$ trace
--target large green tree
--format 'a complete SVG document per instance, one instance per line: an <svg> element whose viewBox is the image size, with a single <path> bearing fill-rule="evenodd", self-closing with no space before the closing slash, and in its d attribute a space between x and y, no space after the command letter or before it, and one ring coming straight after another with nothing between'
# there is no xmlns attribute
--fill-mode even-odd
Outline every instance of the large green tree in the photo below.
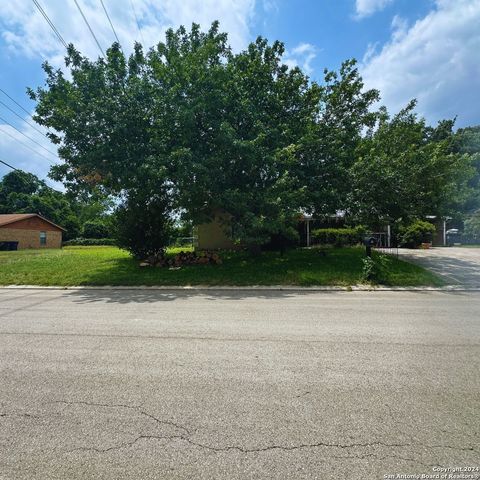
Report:
<svg viewBox="0 0 480 480"><path fill-rule="evenodd" d="M37 103L35 120L54 131L49 137L57 144L64 164L53 168L52 177L65 183L72 195L95 191L116 197L121 217L134 223L135 215L128 216L128 209L138 211L142 201L150 215L138 217L138 227L149 229L148 218L156 217L157 227L166 231L148 237L151 251L159 255L165 246L171 224L180 217L187 222L205 222L218 212L227 212L234 237L255 247L273 237L287 239L296 236L295 224L300 212L327 215L341 209L368 221L406 219L431 214L447 214L457 208L462 197L471 159L454 150L452 132L453 122L443 122L432 129L413 113L414 103L391 119L385 111L375 112L373 105L379 98L379 91L366 89L353 61L345 62L337 72L326 71L322 84L313 83L299 68L289 68L283 63L284 47L280 42L269 43L261 37L237 54L231 51L226 36L215 21L207 32L201 32L198 25L166 31L165 41L145 53L138 43L128 60L117 43L112 45L105 58L91 62L70 45L66 59L69 76L45 63L46 85L29 93ZM127 231L122 239L134 238Z"/></svg>
<svg viewBox="0 0 480 480"><path fill-rule="evenodd" d="M470 213L473 211L480 209L480 125L477 126L461 128L457 130L452 140L452 150L457 153L470 156L471 162L474 169L474 173L468 184L470 188L470 194L466 200L463 209L464 213Z"/></svg>
<svg viewBox="0 0 480 480"><path fill-rule="evenodd" d="M351 188L350 171L355 161L357 150L365 131L369 131L375 126L377 114L372 105L379 100L379 91L372 89L366 91L354 59L343 63L339 72L325 70L316 120L309 127L308 133L300 141L297 149L300 174L306 193L305 209L318 217L335 214L338 210L346 210L348 195Z"/></svg>
<svg viewBox="0 0 480 480"><path fill-rule="evenodd" d="M346 192L346 175L353 160L353 154L364 128L371 126L374 116L368 109L378 97L377 91L363 92L363 85L353 62L346 62L339 73L325 71L325 85L320 86L313 82L298 68L289 69L282 61L284 46L279 42L269 43L260 37L239 54L231 53L226 34L220 32L215 22L205 34L194 24L189 32L182 28L167 31L166 40L145 53L137 43L134 54L127 61L117 43L108 50L106 58L91 62L70 46L65 62L71 73L71 78L45 64L46 86L30 94L37 101L36 120L59 133L50 135L66 164L53 169L54 178L64 181L72 192L95 187L122 198L126 207L130 196L147 199L156 193L162 197L161 215L181 214L187 221L206 222L218 211L228 212L236 238L252 245L258 245L273 236L292 237L296 235L295 223L301 210L327 214L342 207ZM154 178L154 187L145 188L145 170Z"/></svg>
<svg viewBox="0 0 480 480"><path fill-rule="evenodd" d="M380 113L378 126L366 135L357 149L357 159L351 170L352 190L350 197L350 213L369 224L387 223L400 221L407 223L416 218L423 218L428 215L446 216L454 214L460 209L469 192L467 183L472 174L471 159L468 155L457 154L452 151L452 133L453 121L443 121L435 128L427 126L424 119L419 118L414 111L417 102L413 101L406 107L391 119L384 108Z"/></svg>
<svg viewBox="0 0 480 480"><path fill-rule="evenodd" d="M454 136L452 149L456 152L470 156L471 162L474 169L474 173L468 184L470 188L470 192L463 206L464 228L465 234L476 237L480 237L480 125L468 127L458 129Z"/></svg>

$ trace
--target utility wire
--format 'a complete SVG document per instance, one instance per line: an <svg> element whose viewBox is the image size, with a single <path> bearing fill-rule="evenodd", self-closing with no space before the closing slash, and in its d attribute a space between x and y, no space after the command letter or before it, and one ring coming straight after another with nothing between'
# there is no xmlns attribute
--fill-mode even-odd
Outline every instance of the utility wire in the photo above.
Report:
<svg viewBox="0 0 480 480"><path fill-rule="evenodd" d="M74 0L75 3L87 26L97 45L104 58L105 58L105 54L95 34L81 8L77 0Z"/></svg>
<svg viewBox="0 0 480 480"><path fill-rule="evenodd" d="M22 135L40 147L47 152L56 157L57 155L51 151L46 148L41 144L24 133L12 124L2 117L0 115L0 120L4 122L13 128Z"/></svg>
<svg viewBox="0 0 480 480"><path fill-rule="evenodd" d="M4 164L5 165L15 171L21 171L21 170L15 167L0 159L0 163Z"/></svg>
<svg viewBox="0 0 480 480"><path fill-rule="evenodd" d="M0 163L4 164L5 165L15 171L26 173L37 176L37 175L34 174L25 170L17 168L4 161L0 159ZM38 179L43 183L45 187L58 193L64 194L65 193L58 190L57 190L49 185L48 184L46 179Z"/></svg>
<svg viewBox="0 0 480 480"><path fill-rule="evenodd" d="M32 0L35 5L39 11L45 19L59 40L64 46L67 50L68 46L64 39L48 16L39 3L38 0Z"/></svg>
<svg viewBox="0 0 480 480"><path fill-rule="evenodd" d="M130 1L130 3L133 11L137 26L139 32L142 40L143 45L145 46L145 41L143 37L143 34L141 30L139 22L137 17L136 12L133 1L131 0Z"/></svg>
<svg viewBox="0 0 480 480"><path fill-rule="evenodd" d="M31 147L27 144L23 142L9 133L9 132L0 127L0 131L12 138L14 140L18 142L26 148L30 150L37 155L41 156L42 157L47 160L50 164L52 164L52 160L46 156ZM57 163L59 162L56 159Z"/></svg>
<svg viewBox="0 0 480 480"><path fill-rule="evenodd" d="M100 0L102 6L108 20L115 37L119 45L120 45L120 41L114 27L110 17L104 4L104 0Z"/></svg>
<svg viewBox="0 0 480 480"><path fill-rule="evenodd" d="M40 130L34 125L25 119L6 104L0 100L0 104L2 105L19 118L39 133L47 138L48 138L46 134Z"/></svg>
<svg viewBox="0 0 480 480"><path fill-rule="evenodd" d="M1 88L0 87L0 92L1 92L6 96L20 108L30 117L33 119L33 118L30 112L27 110L20 104L14 99L6 92Z"/></svg>
<svg viewBox="0 0 480 480"><path fill-rule="evenodd" d="M121 51L127 61L127 57L124 52L117 34L114 27L107 10L104 4L104 0L100 0L101 3L108 20L110 24L111 28L118 43ZM126 94L125 87L123 83L120 83L121 87L124 94Z"/></svg>

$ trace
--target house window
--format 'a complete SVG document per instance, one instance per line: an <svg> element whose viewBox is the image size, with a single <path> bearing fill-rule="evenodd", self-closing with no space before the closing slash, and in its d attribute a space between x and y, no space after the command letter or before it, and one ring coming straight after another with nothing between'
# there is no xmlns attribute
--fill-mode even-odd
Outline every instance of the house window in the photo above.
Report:
<svg viewBox="0 0 480 480"><path fill-rule="evenodd" d="M47 237L47 235L45 231L41 231L40 234L40 245L46 245Z"/></svg>

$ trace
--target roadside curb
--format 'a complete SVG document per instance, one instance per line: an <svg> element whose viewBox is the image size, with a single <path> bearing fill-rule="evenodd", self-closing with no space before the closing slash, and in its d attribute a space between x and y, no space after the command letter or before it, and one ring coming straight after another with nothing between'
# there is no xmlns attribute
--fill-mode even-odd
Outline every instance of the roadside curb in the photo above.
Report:
<svg viewBox="0 0 480 480"><path fill-rule="evenodd" d="M257 285L247 286L209 286L205 285L185 286L113 286L104 285L102 286L46 286L24 285L8 285L6 286L0 286L0 290L8 289L21 290L23 289L28 290L36 289L41 290L120 290L118 291L133 290L168 291L179 291L183 292L196 291L276 291L299 292L318 292L341 291L345 292L360 291L369 291L373 292L382 291L390 291L413 292L417 291L434 292L451 292L474 291L480 291L480 286L470 286L454 285L439 287L418 286L406 287L371 286L367 285L341 286L315 286L309 287L276 285L270 286Z"/></svg>

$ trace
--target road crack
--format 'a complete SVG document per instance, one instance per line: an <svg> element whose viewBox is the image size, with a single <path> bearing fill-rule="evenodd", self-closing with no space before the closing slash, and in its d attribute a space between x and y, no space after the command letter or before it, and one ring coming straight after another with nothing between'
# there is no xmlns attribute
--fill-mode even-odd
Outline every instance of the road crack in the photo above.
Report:
<svg viewBox="0 0 480 480"><path fill-rule="evenodd" d="M92 407L117 408L121 408L133 410L142 415L152 420L161 425L167 425L183 431L189 435L191 434L190 430L183 426L170 420L164 420L160 419L149 413L143 410L141 406L122 404L107 404L90 402L82 401L65 401L54 401L50 403L56 403L70 405L84 405Z"/></svg>
<svg viewBox="0 0 480 480"><path fill-rule="evenodd" d="M276 444L259 447L249 448L237 445L217 446L206 444L192 439L190 430L184 426L170 420L163 420L149 413L140 406L134 405L98 403L83 401L62 401L50 402L68 405L83 405L91 407L110 408L122 408L134 411L148 418L161 425L168 425L181 431L184 433L171 435L138 435L130 441L120 443L106 448L92 447L77 447L67 452L82 451L91 451L99 453L104 453L131 447L143 440L152 440L179 441L184 442L194 447L218 453L234 451L244 454L260 453L277 450L288 452L297 450L321 448L346 450L355 449L384 448L424 448L432 450L441 448L469 452L478 452L471 446L435 445L422 444L418 442L402 443L390 443L378 441L359 443L330 443L326 442L304 443L296 445L284 445ZM394 454L381 457L373 452L356 455L343 456L337 458L354 458L361 459L369 457L384 458L394 458L412 462L428 467L441 466L437 464L433 465L425 464L415 459Z"/></svg>
<svg viewBox="0 0 480 480"><path fill-rule="evenodd" d="M461 447L432 445L434 446L415 444L387 443L378 441L366 443L352 443L348 444L320 442L308 444L290 445L271 445L263 447L251 448L247 448L235 445L231 445L223 447L219 446L214 446L195 441L186 436L180 435L161 436L153 435L139 435L129 442L126 442L103 449L95 447L79 447L69 451L87 450L101 453L130 447L142 440L165 440L172 441L177 440L185 442L195 447L215 452L222 452L237 451L244 454L261 453L275 450L288 451L292 451L304 449L325 448L333 448L346 450L357 448L372 448L376 447L385 448L403 448L416 447L420 446L426 448L444 448L455 449L461 451L475 451L473 447ZM412 458L401 457L397 455L390 455L383 458L387 458L391 457L413 462L429 467L434 466L442 466L437 464L431 465L424 464ZM337 457L340 458L355 458L362 459L370 456L379 457L374 452L362 455Z"/></svg>
<svg viewBox="0 0 480 480"><path fill-rule="evenodd" d="M38 416L36 415L31 414L27 413L0 413L0 418L14 417L33 418L38 418Z"/></svg>

